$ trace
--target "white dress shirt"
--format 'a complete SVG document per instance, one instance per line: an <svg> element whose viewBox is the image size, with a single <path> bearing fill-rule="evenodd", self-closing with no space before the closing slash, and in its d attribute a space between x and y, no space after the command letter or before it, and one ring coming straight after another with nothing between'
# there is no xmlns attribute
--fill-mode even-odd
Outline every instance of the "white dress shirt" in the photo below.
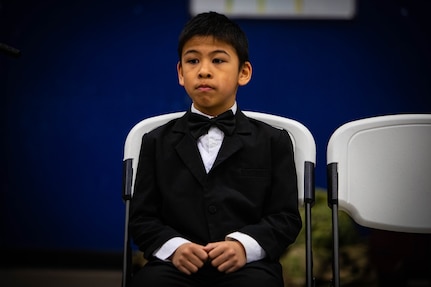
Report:
<svg viewBox="0 0 431 287"><path fill-rule="evenodd" d="M197 141L198 148L207 173L211 170L213 164L218 154L224 138L224 133L218 128L213 126L209 129L208 133L200 137ZM243 245L246 252L247 263L262 259L266 256L266 252L262 248L255 239L248 235L240 232L234 232L227 235L225 240L234 240L238 241ZM168 241L153 253L154 256L162 260L167 260L179 246L190 241L180 237L174 237ZM191 112L197 113L211 118L211 117L199 111L192 105ZM237 110L237 104L235 103L231 108L232 112L235 114Z"/></svg>

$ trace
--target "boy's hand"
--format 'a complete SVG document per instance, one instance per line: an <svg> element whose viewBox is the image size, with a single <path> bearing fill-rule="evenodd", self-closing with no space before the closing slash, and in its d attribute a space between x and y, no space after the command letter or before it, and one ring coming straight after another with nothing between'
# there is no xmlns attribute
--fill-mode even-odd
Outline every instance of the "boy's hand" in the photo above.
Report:
<svg viewBox="0 0 431 287"><path fill-rule="evenodd" d="M203 246L193 243L186 243L179 246L170 258L175 267L182 272L188 275L197 272L199 268L201 268L208 259L208 255Z"/></svg>
<svg viewBox="0 0 431 287"><path fill-rule="evenodd" d="M210 243L203 248L207 252L212 265L217 268L221 272L230 273L235 271L243 267L246 263L246 255L245 250L243 246L240 242L236 241L222 241L220 242Z"/></svg>

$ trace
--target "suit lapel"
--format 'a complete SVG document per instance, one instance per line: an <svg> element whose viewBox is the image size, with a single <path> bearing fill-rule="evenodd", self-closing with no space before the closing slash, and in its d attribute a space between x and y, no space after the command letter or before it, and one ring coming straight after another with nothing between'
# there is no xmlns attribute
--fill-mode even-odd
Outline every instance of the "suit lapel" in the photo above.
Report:
<svg viewBox="0 0 431 287"><path fill-rule="evenodd" d="M190 171L197 180L202 184L204 184L206 177L206 172L198 149L195 141L188 131L187 121L189 112L184 115L184 116L177 121L173 129L174 132L181 133L182 137L178 143L175 148L179 156Z"/></svg>
<svg viewBox="0 0 431 287"><path fill-rule="evenodd" d="M239 139L239 136L234 134L235 135L230 136L226 136L223 141L223 143L212 167L212 169L216 168L219 165L225 161L235 153L240 150L243 146L243 142Z"/></svg>
<svg viewBox="0 0 431 287"><path fill-rule="evenodd" d="M234 154L238 151L242 149L244 145L244 140L248 140L244 136L251 134L251 130L248 118L238 109L235 116L236 120L236 129L232 136L225 136L221 147L217 157L213 165L213 169L225 161Z"/></svg>

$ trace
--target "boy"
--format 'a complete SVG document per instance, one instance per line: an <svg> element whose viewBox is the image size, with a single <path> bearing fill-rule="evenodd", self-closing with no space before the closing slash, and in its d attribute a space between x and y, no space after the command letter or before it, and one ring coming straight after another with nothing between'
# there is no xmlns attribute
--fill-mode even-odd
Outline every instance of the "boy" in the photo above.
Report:
<svg viewBox="0 0 431 287"><path fill-rule="evenodd" d="M133 286L218 286L283 286L282 271L278 260L288 245L295 241L302 225L297 204L297 187L292 144L287 132L246 117L237 106L236 93L239 86L246 85L251 79L252 67L248 57L248 41L242 30L225 16L214 12L198 14L188 22L180 35L178 48L179 60L177 67L179 81L192 100L191 109L182 117L154 130L143 137L133 199L131 206L130 230L134 241L143 252L149 263L133 277Z"/></svg>

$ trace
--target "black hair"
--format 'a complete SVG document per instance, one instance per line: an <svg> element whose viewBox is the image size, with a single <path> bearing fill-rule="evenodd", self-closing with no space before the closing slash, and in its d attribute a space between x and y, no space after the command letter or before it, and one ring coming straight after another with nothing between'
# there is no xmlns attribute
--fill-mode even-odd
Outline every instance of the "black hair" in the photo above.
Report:
<svg viewBox="0 0 431 287"><path fill-rule="evenodd" d="M249 61L248 42L246 35L239 26L239 25L232 21L224 15L214 12L205 12L197 15L187 22L182 31L179 37L178 50L179 59L181 60L183 47L188 40L195 36L212 36L216 39L230 45L235 49L239 59L240 68L247 61Z"/></svg>

